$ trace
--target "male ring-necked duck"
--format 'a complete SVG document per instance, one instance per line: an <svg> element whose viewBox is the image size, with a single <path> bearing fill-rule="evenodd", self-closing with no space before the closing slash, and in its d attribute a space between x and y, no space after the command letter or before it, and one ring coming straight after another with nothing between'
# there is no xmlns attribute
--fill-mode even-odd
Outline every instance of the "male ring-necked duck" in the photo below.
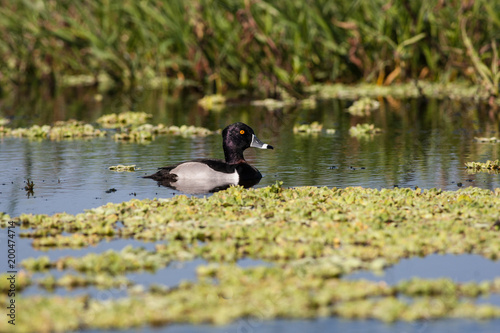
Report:
<svg viewBox="0 0 500 333"><path fill-rule="evenodd" d="M231 184L250 185L256 184L263 177L257 169L246 162L243 155L244 150L250 147L265 149L273 149L273 147L260 141L249 126L243 123L239 122L227 126L222 132L224 156L226 161L214 159L201 159L185 162L170 166L159 168L159 172L143 177L153 179L164 185L176 188L182 190L186 188L185 192L210 192L210 189L215 189L227 187Z"/></svg>

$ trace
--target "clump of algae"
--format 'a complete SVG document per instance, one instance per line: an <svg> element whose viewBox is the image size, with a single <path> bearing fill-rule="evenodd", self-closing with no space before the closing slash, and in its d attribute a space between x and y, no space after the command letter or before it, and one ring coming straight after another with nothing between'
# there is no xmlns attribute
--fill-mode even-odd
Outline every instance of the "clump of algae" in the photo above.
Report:
<svg viewBox="0 0 500 333"><path fill-rule="evenodd" d="M75 120L61 121L56 122L52 125L34 125L28 128L8 128L6 122L0 123L0 137L8 137L27 138L33 140L39 140L48 139L52 140L75 139L88 139L107 136L110 130L115 132L112 136L116 141L127 142L134 142L147 143L155 139L156 135L172 135L189 137L210 135L217 132L201 127L183 125L179 126L167 126L163 124L154 125L147 123L147 120L153 116L144 112L125 112L117 114L114 113L102 116L97 121L101 128L94 127L94 125Z"/></svg>
<svg viewBox="0 0 500 333"><path fill-rule="evenodd" d="M467 169L477 172L478 171L488 171L499 172L500 170L500 160L491 161L489 160L485 162L466 162L465 165Z"/></svg>
<svg viewBox="0 0 500 333"><path fill-rule="evenodd" d="M47 125L40 126L38 125L34 125L28 128L19 128L11 129L3 126L0 130L0 136L14 137L34 139L48 139L52 140L73 139L85 139L97 137L102 137L106 135L104 131L95 128L93 125L85 123L81 121L71 120L66 121L57 121L53 126Z"/></svg>
<svg viewBox="0 0 500 333"><path fill-rule="evenodd" d="M370 124L364 123L366 124L357 124L356 126L352 126L349 130L349 134L352 136L359 138L373 138L374 135L380 133L382 129L375 127L375 125L374 124Z"/></svg>

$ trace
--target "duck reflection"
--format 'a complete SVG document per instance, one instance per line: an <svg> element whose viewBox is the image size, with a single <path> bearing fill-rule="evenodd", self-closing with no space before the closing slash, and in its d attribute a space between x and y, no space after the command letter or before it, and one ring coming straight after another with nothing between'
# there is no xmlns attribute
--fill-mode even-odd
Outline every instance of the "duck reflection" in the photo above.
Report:
<svg viewBox="0 0 500 333"><path fill-rule="evenodd" d="M217 179L197 180L181 179L176 180L178 181L163 180L156 182L160 186L169 187L169 188L188 194L198 194L213 193L224 190L232 186L240 185L245 188L249 188L257 185L260 181L260 179L249 180L236 183L224 181L218 181Z"/></svg>

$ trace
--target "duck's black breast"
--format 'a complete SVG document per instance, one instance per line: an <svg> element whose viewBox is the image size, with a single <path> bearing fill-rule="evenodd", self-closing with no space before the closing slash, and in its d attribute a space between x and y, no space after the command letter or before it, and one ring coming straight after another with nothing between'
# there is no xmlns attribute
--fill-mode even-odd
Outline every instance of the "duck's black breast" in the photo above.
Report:
<svg viewBox="0 0 500 333"><path fill-rule="evenodd" d="M234 165L239 175L239 180L241 181L256 180L260 180L262 177L261 173L254 167L245 162L243 162Z"/></svg>

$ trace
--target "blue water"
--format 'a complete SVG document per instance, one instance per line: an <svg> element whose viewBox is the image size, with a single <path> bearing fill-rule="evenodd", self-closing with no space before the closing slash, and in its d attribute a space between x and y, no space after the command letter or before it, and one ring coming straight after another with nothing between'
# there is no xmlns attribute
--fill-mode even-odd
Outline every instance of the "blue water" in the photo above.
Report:
<svg viewBox="0 0 500 333"><path fill-rule="evenodd" d="M288 108L273 111L247 105L236 105L217 112L202 111L193 103L159 105L166 100L157 94L147 94L135 103L138 110L146 110L153 114L152 123L164 123L168 125L190 125L203 126L213 130L220 129L233 122L242 121L251 125L261 140L274 146L274 150L248 149L245 154L248 161L259 169L264 177L256 187L266 186L282 180L285 187L310 185L336 187L358 186L375 188L410 187L431 188L436 187L445 190L455 190L461 187L474 186L490 189L500 187L500 174L469 174L464 167L464 162L500 159L500 144L478 143L473 137L500 137L500 119L486 109L450 101L424 100L407 100L395 105L383 102L380 109L363 118L351 116L346 111L349 101L336 100L320 101L315 109ZM116 142L111 138L84 140L41 141L0 137L0 211L15 217L23 213L52 214L65 211L73 214L111 202L120 202L136 198L166 198L183 193L169 188L158 187L154 181L139 177L152 173L159 167L197 158L223 158L220 134L205 137L189 138L161 135L151 142L143 143ZM359 123L373 123L383 131L371 139L357 139L349 135L349 128ZM335 134L293 134L293 126L316 121L334 130ZM119 173L108 170L109 165L137 165L140 171ZM22 123L26 118L13 118L12 123L28 126L49 118L53 111L49 109L46 116ZM104 100L102 113L117 112L117 103ZM77 116L87 121L94 121L100 114L86 113L82 110ZM34 182L34 195L29 197L24 189L27 178ZM67 113L61 120L76 116ZM157 103L159 108L150 108Z"/></svg>

